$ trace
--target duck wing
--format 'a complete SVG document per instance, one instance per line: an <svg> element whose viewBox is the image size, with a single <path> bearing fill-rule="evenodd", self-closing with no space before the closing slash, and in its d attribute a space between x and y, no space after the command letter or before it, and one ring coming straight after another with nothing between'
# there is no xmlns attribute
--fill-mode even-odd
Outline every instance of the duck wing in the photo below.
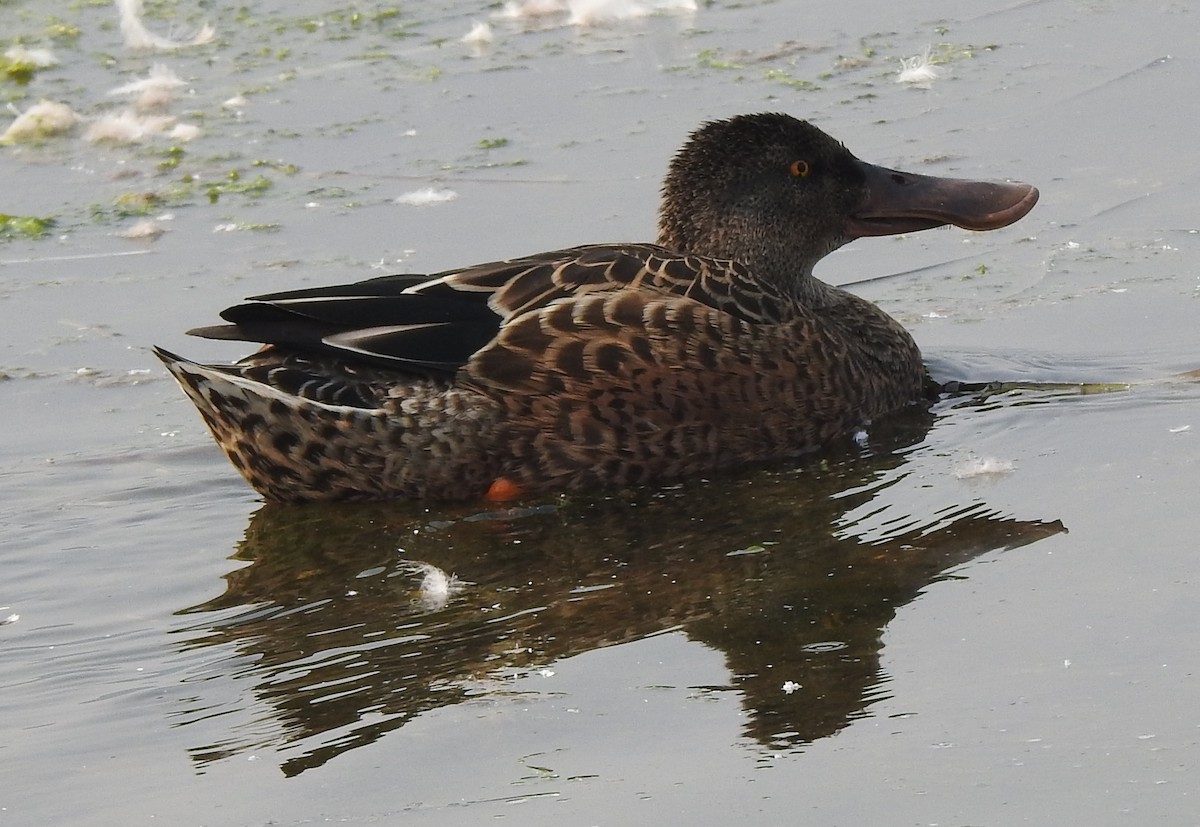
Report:
<svg viewBox="0 0 1200 827"><path fill-rule="evenodd" d="M210 338L249 341L403 371L453 373L496 342L505 329L557 305L594 304L585 298L618 292L641 296L638 307L653 298L685 299L749 322L775 322L789 303L778 290L762 283L737 262L676 254L654 244L583 246L430 275L392 275L349 284L288 291L256 296L223 311L220 316L229 324L193 329L188 334Z"/></svg>

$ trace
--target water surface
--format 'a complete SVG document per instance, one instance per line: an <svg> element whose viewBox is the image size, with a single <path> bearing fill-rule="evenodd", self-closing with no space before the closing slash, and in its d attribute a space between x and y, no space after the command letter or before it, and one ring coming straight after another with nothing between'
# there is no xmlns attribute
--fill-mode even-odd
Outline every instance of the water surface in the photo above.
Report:
<svg viewBox="0 0 1200 827"><path fill-rule="evenodd" d="M592 28L493 21L496 41L478 57L458 38L498 8L458 1L440 8L259 3L250 8L156 4L146 25L181 38L207 18L219 31L215 43L152 56L123 48L111 7L11 2L0 7L2 37L54 49L61 64L0 88L18 109L51 97L92 119L120 104L105 93L165 62L188 84L169 112L203 130L188 144L95 145L75 133L35 146L0 147L0 213L56 218L49 237L0 241L0 396L5 408L0 519L0 643L0 812L17 824L473 823L500 817L525 823L1130 824L1193 822L1200 755L1195 537L1200 384L1177 375L1200 367L1200 243L1192 99L1200 29L1189 7L975 0L965 4L725 4ZM781 467L658 489L532 502L515 511L392 505L292 508L262 504L233 471L147 349L151 343L213 361L242 350L181 335L244 295L394 272L422 272L584 242L652 239L659 174L688 131L706 118L773 109L813 119L865 159L930 174L1022 178L1040 186L1042 203L1019 225L986 235L946 230L858 243L830 257L818 273L878 301L913 330L938 378L1009 384L873 427L866 442ZM927 90L894 83L901 61L930 48L943 73ZM422 593L423 563L462 581L443 598ZM457 199L421 208L394 199L424 186L455 191ZM168 230L154 243L120 237L145 211ZM51 38L54 20L78 27L78 37Z"/></svg>

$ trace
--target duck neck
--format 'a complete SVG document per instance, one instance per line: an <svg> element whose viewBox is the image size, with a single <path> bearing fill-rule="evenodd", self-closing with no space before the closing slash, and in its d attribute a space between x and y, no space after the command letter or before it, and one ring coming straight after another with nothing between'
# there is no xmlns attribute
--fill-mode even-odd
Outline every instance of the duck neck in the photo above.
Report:
<svg viewBox="0 0 1200 827"><path fill-rule="evenodd" d="M788 283L789 291L797 302L813 309L825 308L843 303L850 294L813 276L811 270L801 278L793 278Z"/></svg>
<svg viewBox="0 0 1200 827"><path fill-rule="evenodd" d="M659 245L676 252L738 262L747 267L757 280L781 290L801 304L820 306L837 303L844 292L821 281L813 276L813 268L817 261L838 245L834 245L828 250L821 249L818 255L804 255L794 244L778 245L775 234L754 232L750 230L731 232L729 226L724 227L725 232L703 233L676 232L665 222L660 224Z"/></svg>

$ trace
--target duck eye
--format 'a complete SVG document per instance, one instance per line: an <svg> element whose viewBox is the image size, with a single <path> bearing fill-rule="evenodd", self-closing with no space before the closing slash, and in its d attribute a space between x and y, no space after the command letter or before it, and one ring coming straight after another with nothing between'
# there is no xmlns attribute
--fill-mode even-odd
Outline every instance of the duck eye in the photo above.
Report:
<svg viewBox="0 0 1200 827"><path fill-rule="evenodd" d="M789 171L792 176L800 178L809 176L810 170L810 165L807 161L801 160L794 160L789 167Z"/></svg>

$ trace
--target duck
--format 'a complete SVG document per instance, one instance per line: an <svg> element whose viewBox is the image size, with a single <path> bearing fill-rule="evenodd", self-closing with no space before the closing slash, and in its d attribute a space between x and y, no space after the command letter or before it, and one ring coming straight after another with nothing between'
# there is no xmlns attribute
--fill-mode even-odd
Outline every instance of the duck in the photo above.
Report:
<svg viewBox="0 0 1200 827"><path fill-rule="evenodd" d="M192 336L257 343L261 349L232 365L203 364L154 348L237 470L266 500L292 503L333 500L508 500L551 494L665 484L815 451L926 397L928 378L918 346L903 326L871 302L814 277L816 262L854 239L916 232L950 224L973 232L1003 228L1030 212L1039 192L1029 183L951 179L898 171L864 162L812 123L781 113L758 113L705 122L695 130L670 162L661 191L657 242L590 244L424 275L407 274L254 296L221 312L222 324L189 330Z"/></svg>

